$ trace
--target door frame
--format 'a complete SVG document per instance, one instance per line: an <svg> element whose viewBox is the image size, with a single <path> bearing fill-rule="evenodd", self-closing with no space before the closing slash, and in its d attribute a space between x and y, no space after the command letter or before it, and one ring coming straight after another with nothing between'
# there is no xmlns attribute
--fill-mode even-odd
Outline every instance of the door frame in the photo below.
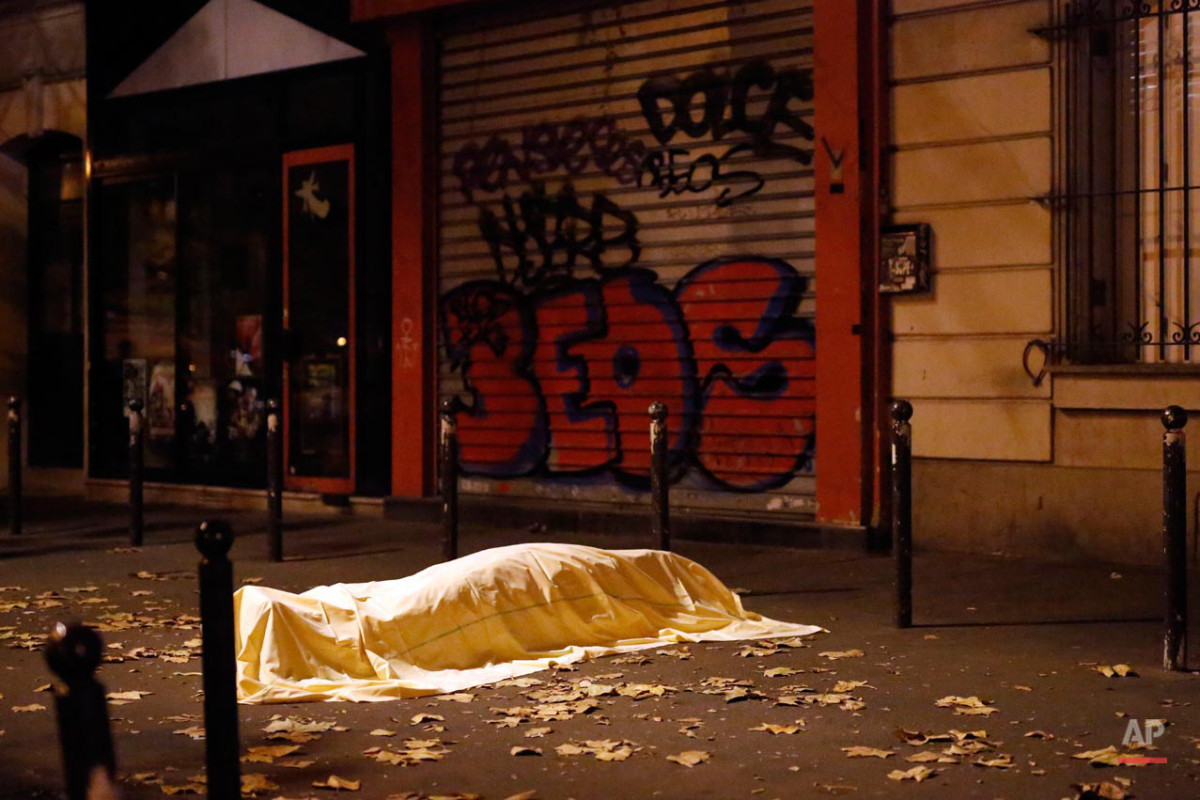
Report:
<svg viewBox="0 0 1200 800"><path fill-rule="evenodd" d="M356 354L357 346L356 323L356 165L354 145L349 143L287 152L282 156L282 287L281 322L285 342L289 339L290 321L289 198L288 170L297 166L343 161L348 164L348 273L346 277L349 301L347 334L348 370L349 476L343 478L294 475L290 472L291 424L290 410L291 394L291 354L285 350L281 355L282 378L281 387L282 400L284 484L287 490L318 492L324 494L351 494L355 491L357 474L357 451Z"/></svg>

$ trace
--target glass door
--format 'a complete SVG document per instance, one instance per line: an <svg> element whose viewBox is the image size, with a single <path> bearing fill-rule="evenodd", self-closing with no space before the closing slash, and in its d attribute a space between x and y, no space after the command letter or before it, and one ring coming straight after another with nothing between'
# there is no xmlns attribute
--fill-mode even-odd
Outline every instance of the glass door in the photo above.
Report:
<svg viewBox="0 0 1200 800"><path fill-rule="evenodd" d="M287 153L283 160L283 262L284 404L286 488L333 494L350 494L355 487L355 402L354 238L355 222L354 153L352 144Z"/></svg>

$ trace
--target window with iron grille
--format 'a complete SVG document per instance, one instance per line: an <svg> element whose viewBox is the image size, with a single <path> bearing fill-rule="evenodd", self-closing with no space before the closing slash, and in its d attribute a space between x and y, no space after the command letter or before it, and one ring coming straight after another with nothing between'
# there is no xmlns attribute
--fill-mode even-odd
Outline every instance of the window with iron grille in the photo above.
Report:
<svg viewBox="0 0 1200 800"><path fill-rule="evenodd" d="M1058 94L1058 238L1064 268L1062 290L1063 356L1076 363L1145 363L1200 362L1200 259L1195 250L1200 241L1200 226L1193 220L1200 205L1200 96L1200 0L1078 0L1056 4L1055 20L1049 31L1055 44Z"/></svg>

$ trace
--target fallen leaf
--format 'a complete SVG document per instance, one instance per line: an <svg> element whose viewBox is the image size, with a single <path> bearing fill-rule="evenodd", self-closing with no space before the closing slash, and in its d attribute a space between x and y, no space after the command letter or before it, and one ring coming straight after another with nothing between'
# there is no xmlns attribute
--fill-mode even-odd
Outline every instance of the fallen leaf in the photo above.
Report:
<svg viewBox="0 0 1200 800"><path fill-rule="evenodd" d="M526 738L541 738L553 731L552 727L535 727L537 728L532 728L524 734Z"/></svg>
<svg viewBox="0 0 1200 800"><path fill-rule="evenodd" d="M142 697L154 694L150 691L132 690L129 691L109 693L105 696L111 705L121 705L140 700Z"/></svg>
<svg viewBox="0 0 1200 800"><path fill-rule="evenodd" d="M563 756L590 754L600 761L623 761L629 758L639 747L634 743L627 740L589 740L580 744L576 742L570 742L562 744L556 747L556 752Z"/></svg>
<svg viewBox="0 0 1200 800"><path fill-rule="evenodd" d="M411 724L420 724L429 721L444 721L444 717L440 715L429 713L420 713L413 716L411 719Z"/></svg>
<svg viewBox="0 0 1200 800"><path fill-rule="evenodd" d="M852 746L850 747L842 747L841 750L849 757L875 757L883 759L887 758L895 754L893 750L885 750L863 746Z"/></svg>
<svg viewBox="0 0 1200 800"><path fill-rule="evenodd" d="M955 714L966 715L989 715L996 712L1000 709L988 705L976 696L967 697L947 696L936 701L935 706L943 708L953 708Z"/></svg>
<svg viewBox="0 0 1200 800"><path fill-rule="evenodd" d="M956 764L960 763L960 759L957 757L929 751L925 751L908 756L904 760L910 763L928 763L935 762L939 763Z"/></svg>
<svg viewBox="0 0 1200 800"><path fill-rule="evenodd" d="M257 746L248 748L247 753L241 760L247 763L273 763L274 759L290 755L298 751L300 747L296 745L278 745L274 746Z"/></svg>
<svg viewBox="0 0 1200 800"><path fill-rule="evenodd" d="M46 706L39 704L29 704L31 705L19 706L13 706L11 710L15 713L27 713L45 710Z"/></svg>
<svg viewBox="0 0 1200 800"><path fill-rule="evenodd" d="M241 794L244 796L255 796L258 792L275 790L280 788L279 785L271 781L266 775L254 773L241 775Z"/></svg>
<svg viewBox="0 0 1200 800"><path fill-rule="evenodd" d="M1072 784L1072 788L1076 790L1076 796L1072 800L1126 800L1134 795L1126 792L1124 788L1113 783L1106 782L1079 784Z"/></svg>
<svg viewBox="0 0 1200 800"><path fill-rule="evenodd" d="M843 651L830 651L820 652L819 655L830 660L835 660L851 658L860 658L865 656L864 652L858 649Z"/></svg>
<svg viewBox="0 0 1200 800"><path fill-rule="evenodd" d="M370 732L369 736L386 737L392 737L396 735L396 731L384 729L375 729Z"/></svg>
<svg viewBox="0 0 1200 800"><path fill-rule="evenodd" d="M788 667L777 667L764 670L763 675L768 678L775 677L781 677L790 676L803 673L804 669L799 669Z"/></svg>
<svg viewBox="0 0 1200 800"><path fill-rule="evenodd" d="M514 746L510 748L510 756L541 756L543 752L541 748L526 746Z"/></svg>
<svg viewBox="0 0 1200 800"><path fill-rule="evenodd" d="M764 731L775 735L784 734L794 734L804 729L804 723L801 719L796 725L783 725L768 723L762 723L756 727L749 729L752 731Z"/></svg>
<svg viewBox="0 0 1200 800"><path fill-rule="evenodd" d="M815 783L814 787L823 792L830 795L839 796L851 793L857 791L857 786L848 784L837 784Z"/></svg>
<svg viewBox="0 0 1200 800"><path fill-rule="evenodd" d="M475 695L471 693L459 692L460 693L455 693L439 695L434 698L436 700L443 700L462 703L466 703L471 702L475 699Z"/></svg>
<svg viewBox="0 0 1200 800"><path fill-rule="evenodd" d="M158 787L162 793L171 796L183 794L205 794L208 788L203 784L197 783L175 784L162 784Z"/></svg>
<svg viewBox="0 0 1200 800"><path fill-rule="evenodd" d="M1093 766L1118 766L1120 756L1117 750L1113 745L1102 749L1089 751L1072 754L1070 758L1082 760L1086 760Z"/></svg>
<svg viewBox="0 0 1200 800"><path fill-rule="evenodd" d="M361 785L361 781L347 780L331 774L325 781L312 782L312 786L318 788L322 788L334 790L359 791Z"/></svg>
<svg viewBox="0 0 1200 800"><path fill-rule="evenodd" d="M712 757L708 751L690 750L674 755L668 755L666 759L690 768L707 761Z"/></svg>
<svg viewBox="0 0 1200 800"><path fill-rule="evenodd" d="M1094 669L1109 678L1118 677L1139 677L1138 673L1126 664L1116 664L1111 666L1104 665L1096 666Z"/></svg>
<svg viewBox="0 0 1200 800"><path fill-rule="evenodd" d="M1033 730L1035 731L1030 731L1024 734L1025 737L1046 740L1051 740L1055 738L1054 734L1040 730Z"/></svg>
<svg viewBox="0 0 1200 800"><path fill-rule="evenodd" d="M894 770L889 773L887 777L892 780L898 781L911 780L919 783L937 774L936 771L924 766L916 766L906 771L898 770Z"/></svg>
<svg viewBox="0 0 1200 800"><path fill-rule="evenodd" d="M831 691L834 693L848 693L860 687L866 687L870 688L866 681L842 680L837 682Z"/></svg>
<svg viewBox="0 0 1200 800"><path fill-rule="evenodd" d="M978 759L970 763L977 766L991 768L1007 769L1014 766L1013 756L1006 754L1001 754L989 759Z"/></svg>

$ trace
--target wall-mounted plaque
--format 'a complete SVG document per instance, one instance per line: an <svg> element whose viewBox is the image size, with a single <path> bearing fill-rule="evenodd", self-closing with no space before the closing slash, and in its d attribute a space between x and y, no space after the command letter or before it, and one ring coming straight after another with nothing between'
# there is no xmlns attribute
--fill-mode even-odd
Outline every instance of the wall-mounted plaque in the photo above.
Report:
<svg viewBox="0 0 1200 800"><path fill-rule="evenodd" d="M929 291L931 225L924 223L915 224L887 226L881 230L881 253L879 279L879 288L882 293L912 293Z"/></svg>

